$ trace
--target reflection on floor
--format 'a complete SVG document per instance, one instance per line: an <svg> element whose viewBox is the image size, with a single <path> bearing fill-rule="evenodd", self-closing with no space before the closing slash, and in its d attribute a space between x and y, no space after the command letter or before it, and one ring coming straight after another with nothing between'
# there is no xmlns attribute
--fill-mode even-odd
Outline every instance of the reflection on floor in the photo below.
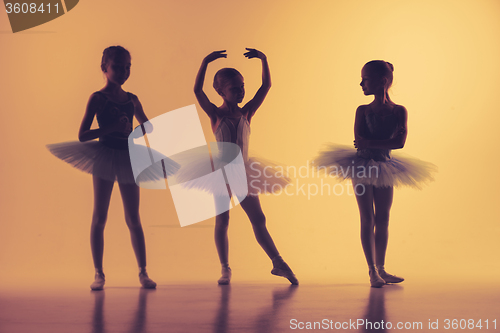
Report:
<svg viewBox="0 0 500 333"><path fill-rule="evenodd" d="M108 287L103 291L92 292L86 288L76 289L21 291L1 291L0 296L0 332L11 333L77 333L81 332L94 333L127 332L131 333L176 332L260 332L327 331L352 332L387 332L400 329L407 331L436 332L470 331L493 332L498 330L500 323L499 308L500 284L492 285L411 284L406 282L401 285L387 285L380 289L369 288L367 284L343 284L290 286L285 284L253 283L234 283L230 286L219 286L213 283L174 285L160 285L157 290L147 290L134 287L126 288Z"/></svg>

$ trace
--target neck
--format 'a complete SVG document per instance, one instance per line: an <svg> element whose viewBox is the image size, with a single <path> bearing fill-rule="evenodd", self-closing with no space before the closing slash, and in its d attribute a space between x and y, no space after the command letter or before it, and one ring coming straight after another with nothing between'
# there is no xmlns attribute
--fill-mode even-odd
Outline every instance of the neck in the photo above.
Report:
<svg viewBox="0 0 500 333"><path fill-rule="evenodd" d="M390 104L391 102L386 92L385 91L377 94L374 94L374 100L371 104L378 105Z"/></svg>
<svg viewBox="0 0 500 333"><path fill-rule="evenodd" d="M124 91L123 90L121 86L112 82L108 81L106 85L103 89L105 91L110 94L117 94Z"/></svg>
<svg viewBox="0 0 500 333"><path fill-rule="evenodd" d="M240 109L236 103L231 103L225 100L222 106L220 107L221 109L226 111L230 113L235 113Z"/></svg>

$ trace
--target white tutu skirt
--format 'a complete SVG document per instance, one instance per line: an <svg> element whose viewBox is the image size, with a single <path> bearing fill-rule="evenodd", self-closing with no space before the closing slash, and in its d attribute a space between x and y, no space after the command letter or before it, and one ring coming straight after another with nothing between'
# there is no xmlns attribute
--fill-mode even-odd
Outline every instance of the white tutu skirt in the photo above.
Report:
<svg viewBox="0 0 500 333"><path fill-rule="evenodd" d="M201 190L212 194L215 196L227 196L229 192L239 198L243 198L247 195L255 195L280 192L283 189L290 183L290 179L285 175L284 168L270 161L260 158L252 157L245 161L240 157L239 159L234 157L239 151L235 153L225 153L225 157L218 157L213 158L209 155L207 146L203 146L172 156L182 167L169 180L169 185L174 185L181 184L184 188ZM212 154L218 156L214 152L214 146L212 146Z"/></svg>
<svg viewBox="0 0 500 333"><path fill-rule="evenodd" d="M347 145L328 144L326 148L318 154L314 161L315 168L322 172L342 180L350 179L356 184L372 185L376 187L391 187L406 186L421 189L422 185L434 180L433 173L437 171L437 167L434 164L398 153L391 152L388 158L377 156L381 150L371 150L367 149L360 151ZM370 158L371 152L374 152L375 158Z"/></svg>
<svg viewBox="0 0 500 333"><path fill-rule="evenodd" d="M46 146L53 155L74 167L82 171L109 181L116 181L127 184L161 180L174 173L179 169L179 165L174 161L166 157L163 160L163 166L161 161L152 164L137 176L137 180L134 178L128 149L114 149L106 146L97 140L84 142L74 141L51 144ZM146 147L138 146L133 149L149 149Z"/></svg>

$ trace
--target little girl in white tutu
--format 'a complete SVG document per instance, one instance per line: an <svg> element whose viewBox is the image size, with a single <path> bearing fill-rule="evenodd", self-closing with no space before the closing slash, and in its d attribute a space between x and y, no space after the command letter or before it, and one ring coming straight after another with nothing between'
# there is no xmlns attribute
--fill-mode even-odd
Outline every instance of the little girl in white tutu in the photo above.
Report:
<svg viewBox="0 0 500 333"><path fill-rule="evenodd" d="M223 100L223 104L219 107L210 102L203 90L203 85L208 64L216 59L228 57L224 51L216 51L205 57L197 75L194 91L199 104L211 119L212 128L218 142L230 142L240 147L246 169L246 176L248 183L248 195L241 201L241 205L251 221L256 239L273 263L272 274L285 277L293 284L299 284L293 272L281 257L266 227L266 220L261 207L258 194L282 189L288 182L287 178L273 171L270 165L260 160L248 157L248 148L251 119L264 100L271 86L270 74L266 56L258 50L247 48L248 52L244 54L248 59L257 58L262 61L262 85L252 99L242 107L237 106L242 102L245 93L243 78L239 72L232 68L224 68L218 71L214 78L214 87ZM218 282L220 284L229 284L231 277L231 270L228 263L228 239L227 234L229 219L229 210L216 216L215 237L215 242L222 268L222 275ZM225 199L217 197L216 189L211 191L216 198L216 205L225 204L228 208L230 203ZM177 175L182 180L184 173L190 174L189 178L194 179L193 173L188 169L187 173L181 168ZM231 195L238 196L238 192Z"/></svg>
<svg viewBox="0 0 500 333"><path fill-rule="evenodd" d="M363 66L361 86L365 95L374 95L374 101L368 105L360 105L356 112L354 129L355 135L354 147L331 144L315 158L315 167L337 177L352 180L361 217L361 240L369 270L371 287L381 287L387 283L401 283L403 278L387 273L384 266L388 237L389 214L392 203L394 186L408 186L418 188L424 183L433 180L432 175L436 168L433 164L413 158L392 154L391 150L403 148L407 137L407 111L405 107L392 102L388 95L393 79L393 65L385 61L373 60Z"/></svg>
<svg viewBox="0 0 500 333"><path fill-rule="evenodd" d="M130 232L132 243L139 267L139 280L144 288L156 288L156 283L149 278L146 269L146 255L144 235L139 215L139 189L134 178L128 148L128 137L132 130L134 115L141 125L148 120L136 95L123 91L122 86L130 76L131 57L128 51L120 46L111 46L104 50L101 64L101 68L107 80L105 87L91 95L79 131L79 141L73 141L47 145L48 149L57 157L77 168L93 175L94 195L94 207L91 230L91 247L95 269L95 280L91 286L91 290L100 290L104 288L105 278L103 267L104 228L106 223L111 194L115 181L118 182L125 212L125 219ZM158 163L147 169L140 174L137 181L157 180L176 171L178 167L176 163L166 158L163 162L165 169ZM99 129L90 129L95 117L99 125ZM153 129L149 128L148 133Z"/></svg>

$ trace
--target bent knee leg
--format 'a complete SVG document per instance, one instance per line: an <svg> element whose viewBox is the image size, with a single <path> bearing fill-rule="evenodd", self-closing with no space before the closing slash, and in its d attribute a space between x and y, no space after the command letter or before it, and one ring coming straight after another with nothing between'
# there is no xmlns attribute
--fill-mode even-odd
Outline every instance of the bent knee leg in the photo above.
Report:
<svg viewBox="0 0 500 333"><path fill-rule="evenodd" d="M253 214L250 216L249 217L251 222L253 226L265 226L266 224L266 218L264 214L260 212L260 213Z"/></svg>
<svg viewBox="0 0 500 333"><path fill-rule="evenodd" d="M216 228L221 229L227 229L229 224L229 212L225 212L216 216Z"/></svg>

